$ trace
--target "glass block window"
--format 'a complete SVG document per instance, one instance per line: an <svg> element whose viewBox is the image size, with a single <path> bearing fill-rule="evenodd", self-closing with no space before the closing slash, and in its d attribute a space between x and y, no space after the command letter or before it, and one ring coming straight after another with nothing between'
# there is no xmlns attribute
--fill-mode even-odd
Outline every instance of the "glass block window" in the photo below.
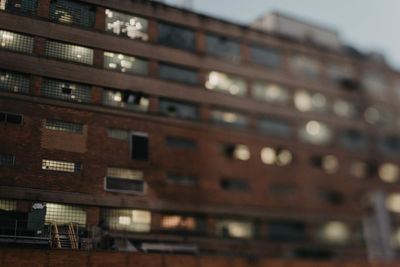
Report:
<svg viewBox="0 0 400 267"><path fill-rule="evenodd" d="M179 185L192 186L198 185L198 178L195 176L178 174L174 173L167 173L166 177L167 183L175 185Z"/></svg>
<svg viewBox="0 0 400 267"><path fill-rule="evenodd" d="M221 36L212 34L207 34L206 37L206 52L210 55L215 56L234 61L239 61L241 58L240 50L240 46L238 41L232 38L229 38L225 36Z"/></svg>
<svg viewBox="0 0 400 267"><path fill-rule="evenodd" d="M158 22L158 43L165 45L174 47L186 50L193 51L195 50L195 32L188 28L180 26L162 22Z"/></svg>
<svg viewBox="0 0 400 267"><path fill-rule="evenodd" d="M304 90L297 90L294 96L294 104L297 110L298 110L302 112L322 112L326 111L328 104L327 98L322 94L320 93L309 92Z"/></svg>
<svg viewBox="0 0 400 267"><path fill-rule="evenodd" d="M218 72L214 71L208 73L206 79L205 86L207 89L217 91L234 95L242 96L246 95L247 89L245 80L239 77Z"/></svg>
<svg viewBox="0 0 400 267"><path fill-rule="evenodd" d="M299 54L295 54L297 55L293 55L290 59L290 65L294 73L302 75L309 78L316 78L319 76L320 72L320 66L319 62L315 59L311 57L305 55Z"/></svg>
<svg viewBox="0 0 400 267"><path fill-rule="evenodd" d="M193 216L174 214L167 214L162 216L161 221L161 227L163 230L167 230L169 232L179 232L184 231L191 232L206 233L207 227L206 219L203 217Z"/></svg>
<svg viewBox="0 0 400 267"><path fill-rule="evenodd" d="M373 95L382 95L385 91L388 86L387 81L384 75L378 72L368 71L364 71L364 72L361 78L363 87L365 88L367 92Z"/></svg>
<svg viewBox="0 0 400 267"><path fill-rule="evenodd" d="M129 135L128 131L117 129L109 128L107 131L109 139L110 138L119 140L128 141L129 139Z"/></svg>
<svg viewBox="0 0 400 267"><path fill-rule="evenodd" d="M32 36L24 35L12 32L1 30L0 31L0 48L19 52L28 53L32 53L33 49L33 38Z"/></svg>
<svg viewBox="0 0 400 267"><path fill-rule="evenodd" d="M250 45L250 56L251 60L253 63L272 68L279 68L281 65L281 56L279 52L276 49L264 46L256 45Z"/></svg>
<svg viewBox="0 0 400 267"><path fill-rule="evenodd" d="M196 149L197 146L195 141L189 139L177 137L167 136L165 139L166 146L175 147L186 149L192 149L190 150Z"/></svg>
<svg viewBox="0 0 400 267"><path fill-rule="evenodd" d="M82 134L83 132L83 124L67 122L58 120L46 119L45 126L46 129L51 130L66 132Z"/></svg>
<svg viewBox="0 0 400 267"><path fill-rule="evenodd" d="M352 119L356 119L360 117L361 113L361 109L358 105L347 100L341 99L336 99L333 104L333 110L336 115L343 118Z"/></svg>
<svg viewBox="0 0 400 267"><path fill-rule="evenodd" d="M37 6L37 0L0 0L0 10L3 10L7 12L22 14L29 15L34 15L36 14Z"/></svg>
<svg viewBox="0 0 400 267"><path fill-rule="evenodd" d="M43 78L42 85L42 95L54 98L72 101L77 102L84 102L89 103L91 100L91 87L87 85L69 82L67 81L58 80Z"/></svg>
<svg viewBox="0 0 400 267"><path fill-rule="evenodd" d="M255 81L252 85L251 91L253 98L259 100L264 101L270 103L278 104L282 105L287 104L290 97L288 90L282 86L279 85L274 83L256 82Z"/></svg>
<svg viewBox="0 0 400 267"><path fill-rule="evenodd" d="M351 233L350 227L346 224L342 222L336 221L331 221L319 226L317 237L317 241L328 244L335 245L344 245L348 243L349 243L350 239Z"/></svg>
<svg viewBox="0 0 400 267"><path fill-rule="evenodd" d="M363 150L367 149L368 145L368 139L366 135L360 131L356 129L350 129L342 131L339 137L339 143L344 147L355 150Z"/></svg>
<svg viewBox="0 0 400 267"><path fill-rule="evenodd" d="M225 179L221 179L220 184L221 188L226 190L239 191L249 191L250 189L250 188L249 184L245 181L241 180L224 178Z"/></svg>
<svg viewBox="0 0 400 267"><path fill-rule="evenodd" d="M123 90L125 91L109 89L103 89L103 104L109 106L121 108L129 110L147 112L149 107L149 97L139 92L133 92L129 90Z"/></svg>
<svg viewBox="0 0 400 267"><path fill-rule="evenodd" d="M380 136L378 139L378 143L377 145L378 151L382 154L395 156L400 154L400 138L395 136Z"/></svg>
<svg viewBox="0 0 400 267"><path fill-rule="evenodd" d="M248 119L246 115L242 113L239 112L226 110L217 108L213 108L212 110L211 108L211 122L214 124L225 126L231 126L241 128L246 128L248 124Z"/></svg>
<svg viewBox="0 0 400 267"><path fill-rule="evenodd" d="M96 8L94 6L82 3L83 2L78 2L66 0L51 0L50 3L49 19L56 22L66 24L77 26L93 28L95 19L95 12Z"/></svg>
<svg viewBox="0 0 400 267"><path fill-rule="evenodd" d="M148 21L143 18L129 14L118 12L114 10L107 9L105 10L106 18L105 17L106 32L108 32L120 36L127 37L131 39L147 41L148 39Z"/></svg>
<svg viewBox="0 0 400 267"><path fill-rule="evenodd" d="M122 72L137 74L142 75L148 75L148 64L147 60L145 60L135 57L127 55L117 53L109 52L104 52L104 69L114 70Z"/></svg>
<svg viewBox="0 0 400 267"><path fill-rule="evenodd" d="M268 117L260 117L258 121L258 127L261 132L272 136L288 138L292 135L292 127L289 121L283 119Z"/></svg>
<svg viewBox="0 0 400 267"><path fill-rule="evenodd" d="M151 215L150 211L130 209L101 209L100 215L103 222L100 226L107 229L114 230L124 231L141 232L149 232L151 228Z"/></svg>
<svg viewBox="0 0 400 267"><path fill-rule="evenodd" d="M110 191L116 192L133 193L144 193L145 190L144 175L143 171L135 170L131 169L117 168L107 168L107 175L105 178L105 190Z"/></svg>
<svg viewBox="0 0 400 267"><path fill-rule="evenodd" d="M58 226L63 225L67 225L71 223L84 227L86 226L86 210L84 207L69 205L53 203L46 203L46 207L45 224L51 224L55 222Z"/></svg>
<svg viewBox="0 0 400 267"><path fill-rule="evenodd" d="M13 200L4 199L0 199L0 210L13 211L15 211L17 208L17 201Z"/></svg>
<svg viewBox="0 0 400 267"><path fill-rule="evenodd" d="M28 93L30 80L28 75L13 72L5 71L1 71L0 69L0 90L4 91L20 93Z"/></svg>
<svg viewBox="0 0 400 267"><path fill-rule="evenodd" d="M75 173L79 173L81 170L81 164L79 163L70 162L64 161L60 161L44 159L42 161L42 170L55 171L66 172Z"/></svg>
<svg viewBox="0 0 400 267"><path fill-rule="evenodd" d="M12 166L14 165L15 157L13 155L7 154L0 154L0 166Z"/></svg>
<svg viewBox="0 0 400 267"><path fill-rule="evenodd" d="M196 70L183 67L179 66L165 64L163 63L159 63L158 68L159 74L159 78L162 79L167 80L194 85L198 84L198 77L197 72Z"/></svg>
<svg viewBox="0 0 400 267"><path fill-rule="evenodd" d="M193 120L199 120L200 118L199 106L197 104L187 103L177 101L169 99L165 99L161 98L159 102L159 110L160 114L166 116L170 117L174 117L182 119Z"/></svg>
<svg viewBox="0 0 400 267"><path fill-rule="evenodd" d="M93 49L85 47L69 44L54 41L46 40L46 56L63 60L79 63L90 65L93 65Z"/></svg>
<svg viewBox="0 0 400 267"><path fill-rule="evenodd" d="M254 237L256 233L256 229L255 225L252 221L244 220L221 219L217 221L217 235L221 237L228 238L240 238L249 239Z"/></svg>
<svg viewBox="0 0 400 267"><path fill-rule="evenodd" d="M21 115L8 113L0 112L0 122L8 124L15 124L22 125L23 121L23 116Z"/></svg>
<svg viewBox="0 0 400 267"><path fill-rule="evenodd" d="M312 120L300 126L299 130L298 135L300 139L301 140L305 142L317 145L325 145L329 144L332 140L333 136L333 133L329 126L321 122L316 121Z"/></svg>

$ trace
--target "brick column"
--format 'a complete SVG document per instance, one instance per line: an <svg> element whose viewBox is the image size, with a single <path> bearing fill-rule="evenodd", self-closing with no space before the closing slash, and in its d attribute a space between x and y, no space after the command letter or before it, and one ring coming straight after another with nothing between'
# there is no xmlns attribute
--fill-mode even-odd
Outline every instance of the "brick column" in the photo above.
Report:
<svg viewBox="0 0 400 267"><path fill-rule="evenodd" d="M104 50L94 49L93 58L93 66L103 69L104 67Z"/></svg>
<svg viewBox="0 0 400 267"><path fill-rule="evenodd" d="M154 19L149 19L148 29L149 41L149 42L156 43L158 42L158 25L156 20Z"/></svg>
<svg viewBox="0 0 400 267"><path fill-rule="evenodd" d="M250 129L256 129L257 127L257 115L254 113L248 113L248 120L249 120L248 124Z"/></svg>
<svg viewBox="0 0 400 267"><path fill-rule="evenodd" d="M217 226L216 228L217 223L217 219L213 216L209 216L207 219L207 234L210 236L216 236L217 234Z"/></svg>
<svg viewBox="0 0 400 267"><path fill-rule="evenodd" d="M240 44L241 54L241 62L244 63L249 63L250 61L249 47L247 42L246 41L242 41Z"/></svg>
<svg viewBox="0 0 400 267"><path fill-rule="evenodd" d="M149 99L149 113L152 114L158 114L159 110L159 98L156 96L150 96Z"/></svg>
<svg viewBox="0 0 400 267"><path fill-rule="evenodd" d="M38 3L37 12L37 16L44 18L48 18L49 16L49 14L50 0L39 0Z"/></svg>
<svg viewBox="0 0 400 267"><path fill-rule="evenodd" d="M29 93L33 95L41 95L42 81L42 77L32 75L30 78L30 88Z"/></svg>
<svg viewBox="0 0 400 267"><path fill-rule="evenodd" d="M37 56L44 56L46 52L46 39L44 38L35 36L34 39L33 50L33 54Z"/></svg>
<svg viewBox="0 0 400 267"><path fill-rule="evenodd" d="M150 60L148 64L148 76L153 78L158 79L158 63L156 61L152 60Z"/></svg>
<svg viewBox="0 0 400 267"><path fill-rule="evenodd" d="M97 30L101 31L105 31L105 8L101 7L96 7L95 22L94 28Z"/></svg>
<svg viewBox="0 0 400 267"><path fill-rule="evenodd" d="M201 87L205 87L206 78L207 74L205 70L199 70L198 73L198 85Z"/></svg>
<svg viewBox="0 0 400 267"><path fill-rule="evenodd" d="M152 212L151 215L151 231L154 232L160 232L162 229L161 225L162 215L160 213L156 213Z"/></svg>
<svg viewBox="0 0 400 267"><path fill-rule="evenodd" d="M196 51L201 54L205 54L206 52L206 41L205 34L203 30L198 30L196 33Z"/></svg>
<svg viewBox="0 0 400 267"><path fill-rule="evenodd" d="M200 118L202 122L209 122L210 120L210 106L207 104L202 104L200 107Z"/></svg>
<svg viewBox="0 0 400 267"><path fill-rule="evenodd" d="M29 212L31 210L33 203L30 201L19 200L18 199L17 204L16 210L18 211L25 212Z"/></svg>
<svg viewBox="0 0 400 267"><path fill-rule="evenodd" d="M99 104L101 105L103 101L103 89L102 87L92 86L91 98L91 102L94 104Z"/></svg>
<svg viewBox="0 0 400 267"><path fill-rule="evenodd" d="M100 208L98 207L87 207L86 211L87 213L87 226L96 226L99 224L100 218Z"/></svg>

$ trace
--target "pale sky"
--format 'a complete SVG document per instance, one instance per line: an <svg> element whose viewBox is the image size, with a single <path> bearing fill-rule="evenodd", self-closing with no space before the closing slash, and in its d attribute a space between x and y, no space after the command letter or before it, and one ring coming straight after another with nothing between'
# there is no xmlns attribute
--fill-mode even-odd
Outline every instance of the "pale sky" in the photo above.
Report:
<svg viewBox="0 0 400 267"><path fill-rule="evenodd" d="M368 51L373 50L383 53L390 64L400 71L400 0L246 0L193 0L193 11L216 17L242 24L249 24L257 18L272 11L277 11L319 24L325 25L338 31L343 41L363 51ZM180 2L178 0L167 0L166 3Z"/></svg>

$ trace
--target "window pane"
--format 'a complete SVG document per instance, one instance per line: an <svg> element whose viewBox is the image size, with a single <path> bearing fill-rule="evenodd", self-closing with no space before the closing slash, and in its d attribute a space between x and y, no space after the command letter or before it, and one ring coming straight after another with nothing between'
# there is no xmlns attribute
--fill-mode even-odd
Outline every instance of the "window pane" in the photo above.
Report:
<svg viewBox="0 0 400 267"><path fill-rule="evenodd" d="M175 173L167 173L166 178L166 179L169 184L179 185L194 186L198 184L198 178L194 176L177 174Z"/></svg>
<svg viewBox="0 0 400 267"><path fill-rule="evenodd" d="M231 237L236 238L251 238L255 236L255 227L253 222L244 220L235 220L223 219L217 221L217 232L218 236L224 237L227 238Z"/></svg>
<svg viewBox="0 0 400 267"><path fill-rule="evenodd" d="M51 224L55 222L59 225L67 225L71 223L77 224L80 226L86 226L86 209L82 207L69 205L60 204L52 203L46 203L46 209L45 224Z"/></svg>
<svg viewBox="0 0 400 267"><path fill-rule="evenodd" d="M75 62L84 64L93 65L93 49L88 48L80 46L63 43L52 41L46 40L46 56L47 56L63 60Z"/></svg>
<svg viewBox="0 0 400 267"><path fill-rule="evenodd" d="M341 145L347 148L357 150L365 150L368 146L368 139L361 131L354 129L350 129L342 132L339 137L339 141Z"/></svg>
<svg viewBox="0 0 400 267"><path fill-rule="evenodd" d="M193 85L199 84L198 83L197 71L192 69L170 65L159 63L158 68L159 74L159 78L161 79L174 81Z"/></svg>
<svg viewBox="0 0 400 267"><path fill-rule="evenodd" d="M0 210L13 211L15 211L17 208L17 201L13 200L4 199L0 199Z"/></svg>
<svg viewBox="0 0 400 267"><path fill-rule="evenodd" d="M143 161L147 161L149 157L148 145L149 141L148 140L148 136L146 133L136 132L132 132L131 135L131 159L136 160Z"/></svg>
<svg viewBox="0 0 400 267"><path fill-rule="evenodd" d="M211 121L212 123L224 126L231 126L241 128L246 128L248 123L248 121L247 117L243 114L235 111L231 111L220 109L212 109L211 112Z"/></svg>
<svg viewBox="0 0 400 267"><path fill-rule="evenodd" d="M195 35L194 31L187 28L162 22L158 22L158 43L165 45L187 50L191 51L195 51Z"/></svg>
<svg viewBox="0 0 400 267"><path fill-rule="evenodd" d="M23 119L22 115L17 114L5 113L1 113L1 117L4 117L4 122L6 123L17 124L21 125L23 121Z"/></svg>
<svg viewBox="0 0 400 267"><path fill-rule="evenodd" d="M303 90L297 90L294 96L294 102L295 106L299 111L304 112L322 112L326 111L328 104L328 102L326 98L323 94L310 92Z"/></svg>
<svg viewBox="0 0 400 267"><path fill-rule="evenodd" d="M206 50L208 54L226 59L235 61L239 61L241 57L240 54L240 47L238 41L235 40L224 36L220 36L212 34L207 34L206 37Z"/></svg>
<svg viewBox="0 0 400 267"><path fill-rule="evenodd" d="M355 70L350 65L330 64L327 67L327 72L329 77L332 81L339 82L344 79L350 79L354 77L355 75Z"/></svg>
<svg viewBox="0 0 400 267"><path fill-rule="evenodd" d="M385 91L388 86L385 78L381 73L370 71L364 71L363 75L362 76L362 84L364 88L365 88L367 92L373 95L382 95Z"/></svg>
<svg viewBox="0 0 400 267"><path fill-rule="evenodd" d="M272 48L264 46L254 45L250 45L250 53L251 61L254 63L273 68L279 68L281 65L281 57L278 51Z"/></svg>
<svg viewBox="0 0 400 267"><path fill-rule="evenodd" d="M144 193L144 182L143 178L144 176L143 171L135 170L131 169L115 168L107 168L107 176L105 180L105 187L107 191L113 191L129 193Z"/></svg>
<svg viewBox="0 0 400 267"><path fill-rule="evenodd" d="M79 173L81 170L81 164L72 162L62 161L51 160L43 159L42 162L42 170L55 171L66 172L75 173Z"/></svg>
<svg viewBox="0 0 400 267"><path fill-rule="evenodd" d="M49 79L43 78L42 87L42 95L44 96L77 102L85 102L89 103L91 100L91 90L90 86L85 85L81 84L58 80Z"/></svg>
<svg viewBox="0 0 400 267"><path fill-rule="evenodd" d="M118 90L104 89L103 92L103 104L108 106L117 107L130 110L147 112L149 107L149 100L148 96L146 96L139 92L133 92L128 90L122 91Z"/></svg>
<svg viewBox="0 0 400 267"><path fill-rule="evenodd" d="M254 82L252 85L252 94L253 98L271 103L282 104L280 105L287 104L290 96L288 90L277 84L273 83L258 82Z"/></svg>
<svg viewBox="0 0 400 267"><path fill-rule="evenodd" d="M0 10L4 10L8 12L15 13L30 15L34 15L36 14L37 4L37 0L0 0Z"/></svg>
<svg viewBox="0 0 400 267"><path fill-rule="evenodd" d="M32 53L33 47L33 37L12 32L1 30L0 31L0 45L2 49L6 49L25 53Z"/></svg>
<svg viewBox="0 0 400 267"><path fill-rule="evenodd" d="M316 59L309 57L305 55L298 54L293 56L290 59L290 65L292 69L295 73L303 75L310 78L317 78L319 75L319 63Z"/></svg>
<svg viewBox="0 0 400 267"><path fill-rule="evenodd" d="M303 141L313 144L318 145L325 145L329 144L332 140L333 136L333 134L330 128L325 124L321 122L315 121L309 121L301 126L299 130L299 138Z"/></svg>
<svg viewBox="0 0 400 267"><path fill-rule="evenodd" d="M207 228L206 219L202 217L194 216L190 216L174 214L169 214L167 215L163 215L161 219L161 228L164 230L168 230L168 232L179 232L184 231L202 233L206 233Z"/></svg>
<svg viewBox="0 0 400 267"><path fill-rule="evenodd" d="M13 155L7 154L0 154L0 166L12 166L14 165L15 157Z"/></svg>
<svg viewBox="0 0 400 267"><path fill-rule="evenodd" d="M268 223L268 239L272 241L298 241L303 240L303 241L307 239L306 230L306 225L302 222L298 221L282 220L269 220Z"/></svg>
<svg viewBox="0 0 400 267"><path fill-rule="evenodd" d="M100 214L102 221L101 227L107 229L124 231L143 232L149 232L151 228L151 212L143 210L127 209L102 209Z"/></svg>
<svg viewBox="0 0 400 267"><path fill-rule="evenodd" d="M386 155L392 155L392 156L400 154L400 140L398 137L394 136L380 136L378 139L378 147L377 147L379 152Z"/></svg>
<svg viewBox="0 0 400 267"><path fill-rule="evenodd" d="M184 119L193 120L199 120L200 118L198 105L174 101L175 100L161 99L160 98L159 107L159 111L161 115L162 115Z"/></svg>
<svg viewBox="0 0 400 267"><path fill-rule="evenodd" d="M129 140L129 135L128 131L121 130L117 129L110 129L112 128L108 129L108 137L114 139L122 140L127 141Z"/></svg>
<svg viewBox="0 0 400 267"><path fill-rule="evenodd" d="M165 138L165 142L167 146L176 147L186 149L196 149L196 142L193 140L182 138L168 136Z"/></svg>
<svg viewBox="0 0 400 267"><path fill-rule="evenodd" d="M319 232L317 238L320 242L337 245L343 245L349 242L350 240L350 235L351 233L349 228L345 223L337 221L332 221L320 226Z"/></svg>
<svg viewBox="0 0 400 267"><path fill-rule="evenodd" d="M227 190L240 191L248 191L250 190L250 186L249 185L246 181L231 179L222 179L220 182L221 189L222 188Z"/></svg>
<svg viewBox="0 0 400 267"><path fill-rule="evenodd" d="M50 6L49 19L57 22L72 25L92 28L94 26L95 16L95 12L96 8L94 6L77 2L66 0L50 0Z"/></svg>
<svg viewBox="0 0 400 267"><path fill-rule="evenodd" d="M148 71L148 64L146 60L140 59L136 57L121 54L110 52L104 52L104 68L106 69L117 70L123 72L138 74L143 75L147 75Z"/></svg>
<svg viewBox="0 0 400 267"><path fill-rule="evenodd" d="M45 125L46 129L59 131L75 133L82 134L83 130L83 125L78 123L74 123L57 120L47 119Z"/></svg>
<svg viewBox="0 0 400 267"><path fill-rule="evenodd" d="M206 80L205 87L210 90L213 90L222 92L227 93L233 95L237 95L242 96L246 95L247 89L245 80L239 77L218 72L214 71L211 72L207 74Z"/></svg>
<svg viewBox="0 0 400 267"><path fill-rule="evenodd" d="M13 92L24 93L28 93L30 80L28 75L13 72L5 71L0 71L0 90L4 91Z"/></svg>
<svg viewBox="0 0 400 267"><path fill-rule="evenodd" d="M366 109L364 113L364 117L367 122L373 125L383 125L389 128L394 127L395 119L395 114L391 111L383 106L379 106L375 105L377 106L371 106Z"/></svg>
<svg viewBox="0 0 400 267"><path fill-rule="evenodd" d="M360 117L361 108L357 105L349 101L342 99L336 99L333 104L333 109L335 114L340 117L351 119L356 119Z"/></svg>
<svg viewBox="0 0 400 267"><path fill-rule="evenodd" d="M105 21L106 27L106 31L112 33L116 35L127 37L136 40L141 40L148 41L148 21L145 19L140 17L127 14L108 9L106 9L105 12L106 16Z"/></svg>
<svg viewBox="0 0 400 267"><path fill-rule="evenodd" d="M258 126L261 132L272 136L281 137L287 138L291 136L292 132L292 127L288 121L282 119L266 117L261 117L258 121Z"/></svg>

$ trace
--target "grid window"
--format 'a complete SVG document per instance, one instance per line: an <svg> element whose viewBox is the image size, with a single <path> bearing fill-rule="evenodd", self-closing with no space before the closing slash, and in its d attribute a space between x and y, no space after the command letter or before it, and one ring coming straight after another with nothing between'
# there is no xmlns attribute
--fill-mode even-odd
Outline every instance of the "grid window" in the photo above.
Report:
<svg viewBox="0 0 400 267"><path fill-rule="evenodd" d="M0 48L10 50L26 53L32 53L33 49L33 37L12 32L1 30L0 31Z"/></svg>
<svg viewBox="0 0 400 267"><path fill-rule="evenodd" d="M66 132L77 133L82 134L83 130L83 125L78 123L74 123L56 120L46 119L46 121L45 125L46 129L60 131Z"/></svg>
<svg viewBox="0 0 400 267"><path fill-rule="evenodd" d="M13 92L24 93L28 93L30 80L28 75L13 72L5 71L0 71L0 90L4 91Z"/></svg>
<svg viewBox="0 0 400 267"><path fill-rule="evenodd" d="M129 169L115 168L107 168L107 175L105 179L105 189L108 191L122 192L129 193L144 193L145 187L144 189L145 184L143 178L144 176L143 171Z"/></svg>
<svg viewBox="0 0 400 267"><path fill-rule="evenodd" d="M225 126L231 126L241 128L246 128L248 123L248 121L247 117L243 114L238 112L219 109L212 109L211 112L211 119L212 123Z"/></svg>
<svg viewBox="0 0 400 267"><path fill-rule="evenodd" d="M121 72L134 73L132 74L147 75L148 73L148 64L147 60L145 60L135 57L127 55L117 53L109 52L104 52L104 68L107 69L113 70L117 70Z"/></svg>
<svg viewBox="0 0 400 267"><path fill-rule="evenodd" d="M267 117L261 117L258 122L258 126L261 132L272 136L282 137L287 138L291 136L292 132L292 127L289 121L283 119Z"/></svg>
<svg viewBox="0 0 400 267"><path fill-rule="evenodd" d="M79 173L81 170L81 164L79 163L70 162L62 161L51 160L43 159L42 162L42 170L57 171L75 173Z"/></svg>
<svg viewBox="0 0 400 267"><path fill-rule="evenodd" d="M299 54L292 56L290 60L290 64L292 69L295 73L300 74L309 78L316 78L319 76L320 72L319 66L319 61L311 57L305 55Z"/></svg>
<svg viewBox="0 0 400 267"><path fill-rule="evenodd" d="M149 232L151 228L151 212L143 210L127 209L101 209L101 218L104 223L103 227L113 230L125 231L140 232Z"/></svg>
<svg viewBox="0 0 400 267"><path fill-rule="evenodd" d="M323 94L319 93L310 92L303 90L299 90L295 92L294 97L294 104L297 110L301 111L302 112L325 112L329 104L327 99Z"/></svg>
<svg viewBox="0 0 400 267"><path fill-rule="evenodd" d="M91 28L94 26L95 16L95 7L91 5L85 4L78 2L66 0L50 0L50 6L49 19L56 22L72 25Z"/></svg>
<svg viewBox="0 0 400 267"><path fill-rule="evenodd" d="M149 97L139 92L133 92L129 90L122 91L118 90L105 89L103 92L103 103L104 105L137 111L147 112L149 107Z"/></svg>
<svg viewBox="0 0 400 267"><path fill-rule="evenodd" d="M86 209L83 207L68 205L52 203L46 203L46 207L45 224L51 224L55 222L58 225L67 225L71 223L76 224L80 226L86 226Z"/></svg>
<svg viewBox="0 0 400 267"><path fill-rule="evenodd" d="M272 68L279 68L281 65L281 57L278 51L272 48L264 46L255 45L251 45L250 48L250 55L252 62L261 65Z"/></svg>
<svg viewBox="0 0 400 267"><path fill-rule="evenodd" d="M194 85L198 84L197 70L182 67L160 63L159 63L158 69L159 73L159 78L162 79L167 80Z"/></svg>
<svg viewBox="0 0 400 267"><path fill-rule="evenodd" d="M56 80L43 78L42 87L42 95L44 96L77 102L84 102L89 103L91 99L91 90L90 86L85 85L66 81Z"/></svg>
<svg viewBox="0 0 400 267"><path fill-rule="evenodd" d="M105 12L106 16L105 20L106 28L106 32L112 33L116 35L127 37L131 39L147 41L148 39L148 22L146 19L128 14L115 11L114 10L106 9Z"/></svg>
<svg viewBox="0 0 400 267"><path fill-rule="evenodd" d="M12 166L14 165L15 157L13 155L5 154L0 154L0 166Z"/></svg>
<svg viewBox="0 0 400 267"><path fill-rule="evenodd" d="M199 108L197 104L179 102L174 100L166 99L160 99L159 104L159 110L160 114L166 116L170 117L174 117L182 119L194 120L198 120L200 119Z"/></svg>
<svg viewBox="0 0 400 267"><path fill-rule="evenodd" d="M15 211L17 208L17 201L13 200L4 199L0 199L0 210L13 211Z"/></svg>
<svg viewBox="0 0 400 267"><path fill-rule="evenodd" d="M107 176L110 176L120 178L136 180L143 180L143 171L133 170L134 169L115 168L110 167L108 168L107 169Z"/></svg>
<svg viewBox="0 0 400 267"><path fill-rule="evenodd" d="M129 139L129 135L128 131L117 129L109 128L107 132L108 132L108 137L114 139L126 141L130 140Z"/></svg>
<svg viewBox="0 0 400 267"><path fill-rule="evenodd" d="M158 43L168 46L170 46L186 50L193 51L195 50L195 35L194 31L184 27L171 24L160 22L158 24Z"/></svg>
<svg viewBox="0 0 400 267"><path fill-rule="evenodd" d="M30 15L35 15L37 7L37 0L0 0L0 10L3 10L7 12L14 13Z"/></svg>
<svg viewBox="0 0 400 267"><path fill-rule="evenodd" d="M8 124L17 124L21 125L23 121L23 119L22 115L6 113L2 112L0 114L0 122L2 122Z"/></svg>
<svg viewBox="0 0 400 267"><path fill-rule="evenodd" d="M240 54L240 47L238 41L234 39L223 36L220 36L212 34L207 34L206 37L206 50L208 54L230 60L235 61L239 61L241 57Z"/></svg>
<svg viewBox="0 0 400 267"><path fill-rule="evenodd" d="M46 56L63 60L75 62L89 65L93 65L93 49L87 48L81 46L73 45L54 41L46 40Z"/></svg>
<svg viewBox="0 0 400 267"><path fill-rule="evenodd" d="M245 96L247 92L247 89L245 80L239 77L218 72L213 71L207 74L205 85L207 89L221 92L233 95Z"/></svg>
<svg viewBox="0 0 400 267"><path fill-rule="evenodd" d="M273 83L258 82L254 82L252 85L251 91L253 98L258 100L265 101L269 103L273 103L282 105L287 104L290 97L289 93L287 89L277 84Z"/></svg>
<svg viewBox="0 0 400 267"><path fill-rule="evenodd" d="M166 179L169 184L179 185L194 186L198 184L198 178L194 176L186 175L182 175L174 173L169 173L166 175Z"/></svg>

